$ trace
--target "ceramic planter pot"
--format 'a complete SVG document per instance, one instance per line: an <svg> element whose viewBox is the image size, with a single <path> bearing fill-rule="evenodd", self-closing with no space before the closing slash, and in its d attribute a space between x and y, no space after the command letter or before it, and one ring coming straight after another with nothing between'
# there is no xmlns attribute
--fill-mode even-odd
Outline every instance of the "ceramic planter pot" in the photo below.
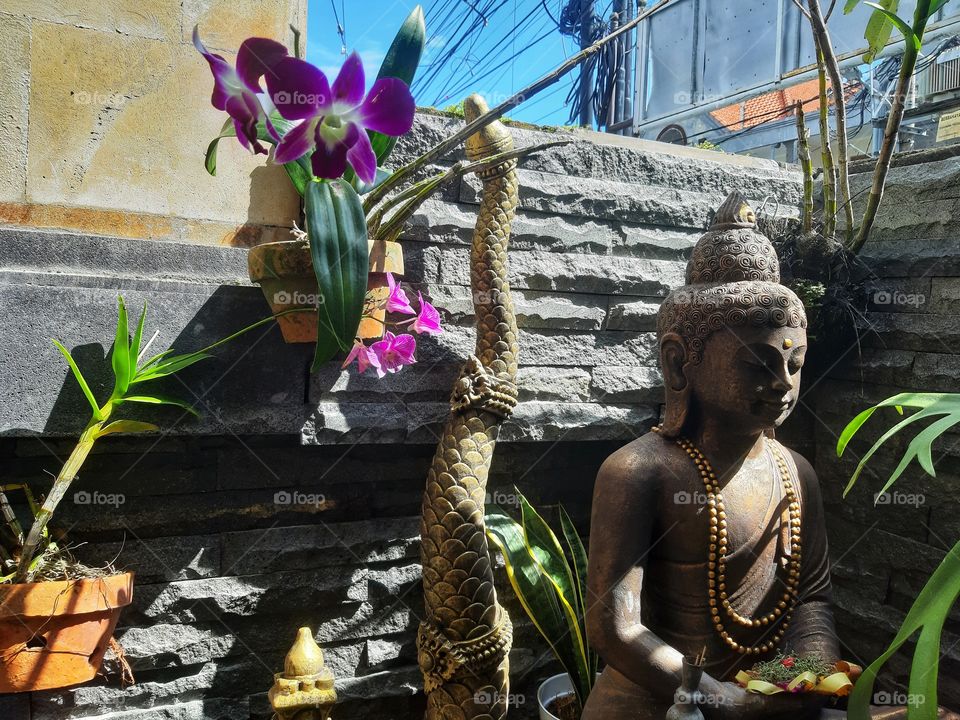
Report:
<svg viewBox="0 0 960 720"><path fill-rule="evenodd" d="M314 308L317 288L308 241L302 239L262 244L251 248L248 255L248 270L251 281L259 284L273 313L300 307ZM375 309L388 295L386 272L401 276L404 272L402 246L392 241L369 241L370 265L364 315L372 315L375 320L364 316L357 333L363 339L380 338L383 334L384 309ZM303 312L286 315L277 319L284 339L288 343L312 343L317 341L317 313Z"/></svg>
<svg viewBox="0 0 960 720"><path fill-rule="evenodd" d="M101 578L5 585L0 585L0 657L0 694L66 687L91 680L100 668L106 650L122 609L132 601L134 573L124 573Z"/></svg>
<svg viewBox="0 0 960 720"><path fill-rule="evenodd" d="M552 701L559 697L572 694L575 692L571 679L567 673L563 673L553 676L544 681L538 689L537 696L539 715L540 720L561 720L550 712L547 708Z"/></svg>

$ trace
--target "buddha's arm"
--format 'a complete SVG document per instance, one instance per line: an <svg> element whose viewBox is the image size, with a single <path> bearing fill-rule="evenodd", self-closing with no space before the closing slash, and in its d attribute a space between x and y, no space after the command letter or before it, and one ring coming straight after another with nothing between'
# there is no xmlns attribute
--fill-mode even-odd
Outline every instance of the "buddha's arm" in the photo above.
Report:
<svg viewBox="0 0 960 720"><path fill-rule="evenodd" d="M828 547L824 514L819 484L814 470L804 458L791 451L803 492L802 519L802 553L801 580L799 588L799 601L794 611L790 627L785 635L785 643L790 650L799 654L815 654L830 662L840 659L839 646L834 626Z"/></svg>
<svg viewBox="0 0 960 720"><path fill-rule="evenodd" d="M626 448L609 457L599 471L594 492L592 511L588 573L587 633L591 643L606 663L635 683L666 699L671 699L680 682L682 655L641 624L640 597L647 554L656 540L653 536L660 489L656 478L644 472L642 459Z"/></svg>

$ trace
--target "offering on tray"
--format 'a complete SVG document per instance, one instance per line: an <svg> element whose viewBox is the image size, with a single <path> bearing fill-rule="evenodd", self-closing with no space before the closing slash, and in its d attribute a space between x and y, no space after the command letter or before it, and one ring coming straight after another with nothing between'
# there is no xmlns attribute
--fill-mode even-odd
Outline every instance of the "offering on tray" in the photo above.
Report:
<svg viewBox="0 0 960 720"><path fill-rule="evenodd" d="M768 695L785 692L812 692L826 695L845 696L849 694L862 671L860 666L844 661L829 663L816 656L807 656L785 655L781 653L772 660L758 663L750 670L742 670L735 677L736 681L748 691Z"/></svg>

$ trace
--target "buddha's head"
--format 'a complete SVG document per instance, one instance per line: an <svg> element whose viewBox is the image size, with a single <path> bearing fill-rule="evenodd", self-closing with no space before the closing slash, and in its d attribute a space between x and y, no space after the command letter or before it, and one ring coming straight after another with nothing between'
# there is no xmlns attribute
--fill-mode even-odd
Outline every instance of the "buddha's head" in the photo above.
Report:
<svg viewBox="0 0 960 720"><path fill-rule="evenodd" d="M676 436L699 417L720 417L747 430L770 430L785 420L798 400L800 372L806 350L806 317L801 300L788 288L780 283L779 262L771 242L757 230L754 212L739 193L732 193L718 210L713 224L696 244L686 270L686 284L668 294L657 316L661 363L666 391L666 408L662 431L666 436Z"/></svg>

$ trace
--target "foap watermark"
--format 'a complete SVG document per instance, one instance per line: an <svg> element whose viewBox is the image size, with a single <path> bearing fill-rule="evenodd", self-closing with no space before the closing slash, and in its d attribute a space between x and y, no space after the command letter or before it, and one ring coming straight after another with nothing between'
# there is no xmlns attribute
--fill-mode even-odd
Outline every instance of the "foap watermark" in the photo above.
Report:
<svg viewBox="0 0 960 720"><path fill-rule="evenodd" d="M73 500L74 504L87 506L94 505L117 507L125 503L125 495L120 493L104 493L97 491L92 492L85 490L74 492Z"/></svg>
<svg viewBox="0 0 960 720"><path fill-rule="evenodd" d="M525 695L516 693L504 694L494 690L482 690L475 693L474 698L475 704L483 706L491 706L506 703L506 707L516 707L524 705L526 701Z"/></svg>
<svg viewBox="0 0 960 720"><path fill-rule="evenodd" d="M674 702L678 704L687 704L693 702L702 707L712 707L716 708L732 704L732 698L722 693L705 693L698 690L691 693L679 688L674 695Z"/></svg>
<svg viewBox="0 0 960 720"><path fill-rule="evenodd" d="M103 106L107 107L112 106L119 106L125 103L127 99L122 93L104 93L97 91L91 92L82 90L72 93L74 103L78 105L86 105Z"/></svg>
<svg viewBox="0 0 960 720"><path fill-rule="evenodd" d="M486 493L485 498L485 505L491 505L517 507L520 503L518 494L512 493L508 493L496 491Z"/></svg>
<svg viewBox="0 0 960 720"><path fill-rule="evenodd" d="M886 705L915 707L925 702L924 694L904 693L900 691L877 691L873 697L872 704L877 705Z"/></svg>
<svg viewBox="0 0 960 720"><path fill-rule="evenodd" d="M299 291L290 292L285 290L277 291L273 296L273 305L300 306L318 306L324 303L324 299L322 293L307 293Z"/></svg>
<svg viewBox="0 0 960 720"><path fill-rule="evenodd" d="M274 504L282 506L296 506L300 507L305 506L319 507L325 505L325 495L318 493L305 493L298 491L289 491L283 490L275 493L274 498Z"/></svg>
<svg viewBox="0 0 960 720"><path fill-rule="evenodd" d="M897 491L889 491L882 493L878 493L874 495L875 505L890 505L919 507L925 504L925 495L922 493L908 493Z"/></svg>
<svg viewBox="0 0 960 720"><path fill-rule="evenodd" d="M708 501L706 493L699 491L690 492L684 491L679 491L674 494L673 498L674 504L681 505L690 505L694 504L699 505L706 505Z"/></svg>
<svg viewBox="0 0 960 720"><path fill-rule="evenodd" d="M877 290L873 296L873 304L879 306L897 306L918 307L924 304L926 300L925 294L919 293L908 293L898 290Z"/></svg>
<svg viewBox="0 0 960 720"><path fill-rule="evenodd" d="M305 93L297 91L292 92L284 91L279 91L271 97L275 105L292 105L318 107L325 105L328 101L327 96L321 93Z"/></svg>

